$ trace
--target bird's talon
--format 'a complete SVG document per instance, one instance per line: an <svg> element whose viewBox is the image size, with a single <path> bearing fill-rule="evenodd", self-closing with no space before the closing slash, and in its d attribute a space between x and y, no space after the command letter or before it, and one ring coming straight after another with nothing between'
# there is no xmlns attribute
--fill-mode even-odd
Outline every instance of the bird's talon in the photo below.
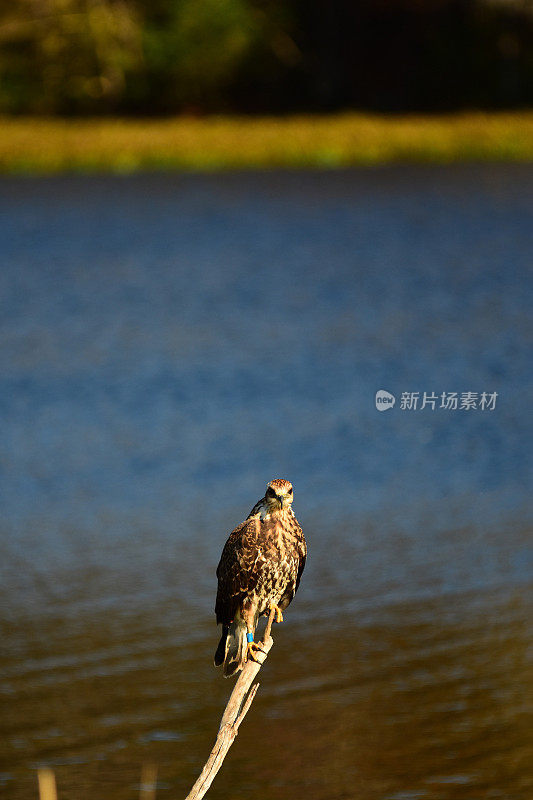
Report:
<svg viewBox="0 0 533 800"><path fill-rule="evenodd" d="M283 615L281 609L276 605L275 605L270 608L275 611L274 622L279 623L283 622Z"/></svg>
<svg viewBox="0 0 533 800"><path fill-rule="evenodd" d="M252 641L253 642L248 642L248 658L259 663L257 658L255 656L256 651L263 653L265 652L260 644L256 643Z"/></svg>

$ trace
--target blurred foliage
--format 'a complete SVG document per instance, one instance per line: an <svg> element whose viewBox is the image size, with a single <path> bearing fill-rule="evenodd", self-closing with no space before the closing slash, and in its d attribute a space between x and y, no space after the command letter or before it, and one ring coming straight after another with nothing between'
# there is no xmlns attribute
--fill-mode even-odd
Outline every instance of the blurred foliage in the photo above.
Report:
<svg viewBox="0 0 533 800"><path fill-rule="evenodd" d="M0 0L0 111L7 113L84 114L134 113L319 111L355 107L386 111L427 111L469 107L488 108L525 107L533 103L533 3L529 0L332 0L318 5L297 0Z"/></svg>
<svg viewBox="0 0 533 800"><path fill-rule="evenodd" d="M159 2L160 9L146 8L146 27L144 33L146 64L146 72L150 85L159 85L159 95L165 102L175 108L186 106L202 108L220 100L246 55L252 50L261 32L252 7L243 0L180 0L180 2Z"/></svg>
<svg viewBox="0 0 533 800"><path fill-rule="evenodd" d="M6 111L59 112L80 111L97 108L99 103L109 108L119 104L128 93L127 81L129 76L139 71L143 62L142 29L140 18L134 5L122 0L0 0L0 107Z"/></svg>

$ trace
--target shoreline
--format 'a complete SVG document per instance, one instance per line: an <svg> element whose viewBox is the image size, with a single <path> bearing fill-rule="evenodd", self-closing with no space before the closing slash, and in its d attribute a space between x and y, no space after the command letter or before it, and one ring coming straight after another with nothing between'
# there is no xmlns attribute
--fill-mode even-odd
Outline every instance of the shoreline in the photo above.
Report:
<svg viewBox="0 0 533 800"><path fill-rule="evenodd" d="M213 172L233 170L280 169L331 169L397 163L441 164L483 162L505 163L533 161L533 111L488 113L469 112L440 115L418 115L387 116L347 112L331 115L294 115L286 117L244 117L240 116L178 117L163 119L116 118L80 118L68 119L21 117L0 117L0 175L87 173L127 174L146 171Z"/></svg>

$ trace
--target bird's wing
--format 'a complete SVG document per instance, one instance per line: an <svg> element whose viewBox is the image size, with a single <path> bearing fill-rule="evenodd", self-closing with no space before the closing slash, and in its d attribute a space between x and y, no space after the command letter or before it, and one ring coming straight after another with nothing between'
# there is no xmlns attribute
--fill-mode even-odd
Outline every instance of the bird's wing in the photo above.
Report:
<svg viewBox="0 0 533 800"><path fill-rule="evenodd" d="M297 592L303 572L305 567L306 559L306 553L302 554L304 555L300 555L298 570L295 584L294 595Z"/></svg>
<svg viewBox="0 0 533 800"><path fill-rule="evenodd" d="M218 586L215 610L218 623L230 624L234 617L241 603L257 584L259 572L256 568L257 561L261 554L261 549L259 539L259 527L257 519L248 518L231 533L224 547L217 570Z"/></svg>
<svg viewBox="0 0 533 800"><path fill-rule="evenodd" d="M307 548L306 540L300 525L293 514L293 521L295 528L295 533L297 541L297 548L299 560L297 575L295 584L294 595L298 589L303 572L306 564Z"/></svg>

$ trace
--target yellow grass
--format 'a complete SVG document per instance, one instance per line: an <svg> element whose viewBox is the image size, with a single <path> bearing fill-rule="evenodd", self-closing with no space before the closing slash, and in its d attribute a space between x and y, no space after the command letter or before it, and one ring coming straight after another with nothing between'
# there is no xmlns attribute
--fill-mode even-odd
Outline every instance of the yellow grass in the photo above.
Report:
<svg viewBox="0 0 533 800"><path fill-rule="evenodd" d="M174 118L161 120L98 119L72 120L29 118L0 118L0 173L37 173L113 171L122 172L159 169L200 170L319 167L326 168L404 161L447 163L457 161L533 161L533 112L515 113L469 113L440 116L409 116L391 117L352 113L323 116L305 116L249 118L239 117Z"/></svg>

